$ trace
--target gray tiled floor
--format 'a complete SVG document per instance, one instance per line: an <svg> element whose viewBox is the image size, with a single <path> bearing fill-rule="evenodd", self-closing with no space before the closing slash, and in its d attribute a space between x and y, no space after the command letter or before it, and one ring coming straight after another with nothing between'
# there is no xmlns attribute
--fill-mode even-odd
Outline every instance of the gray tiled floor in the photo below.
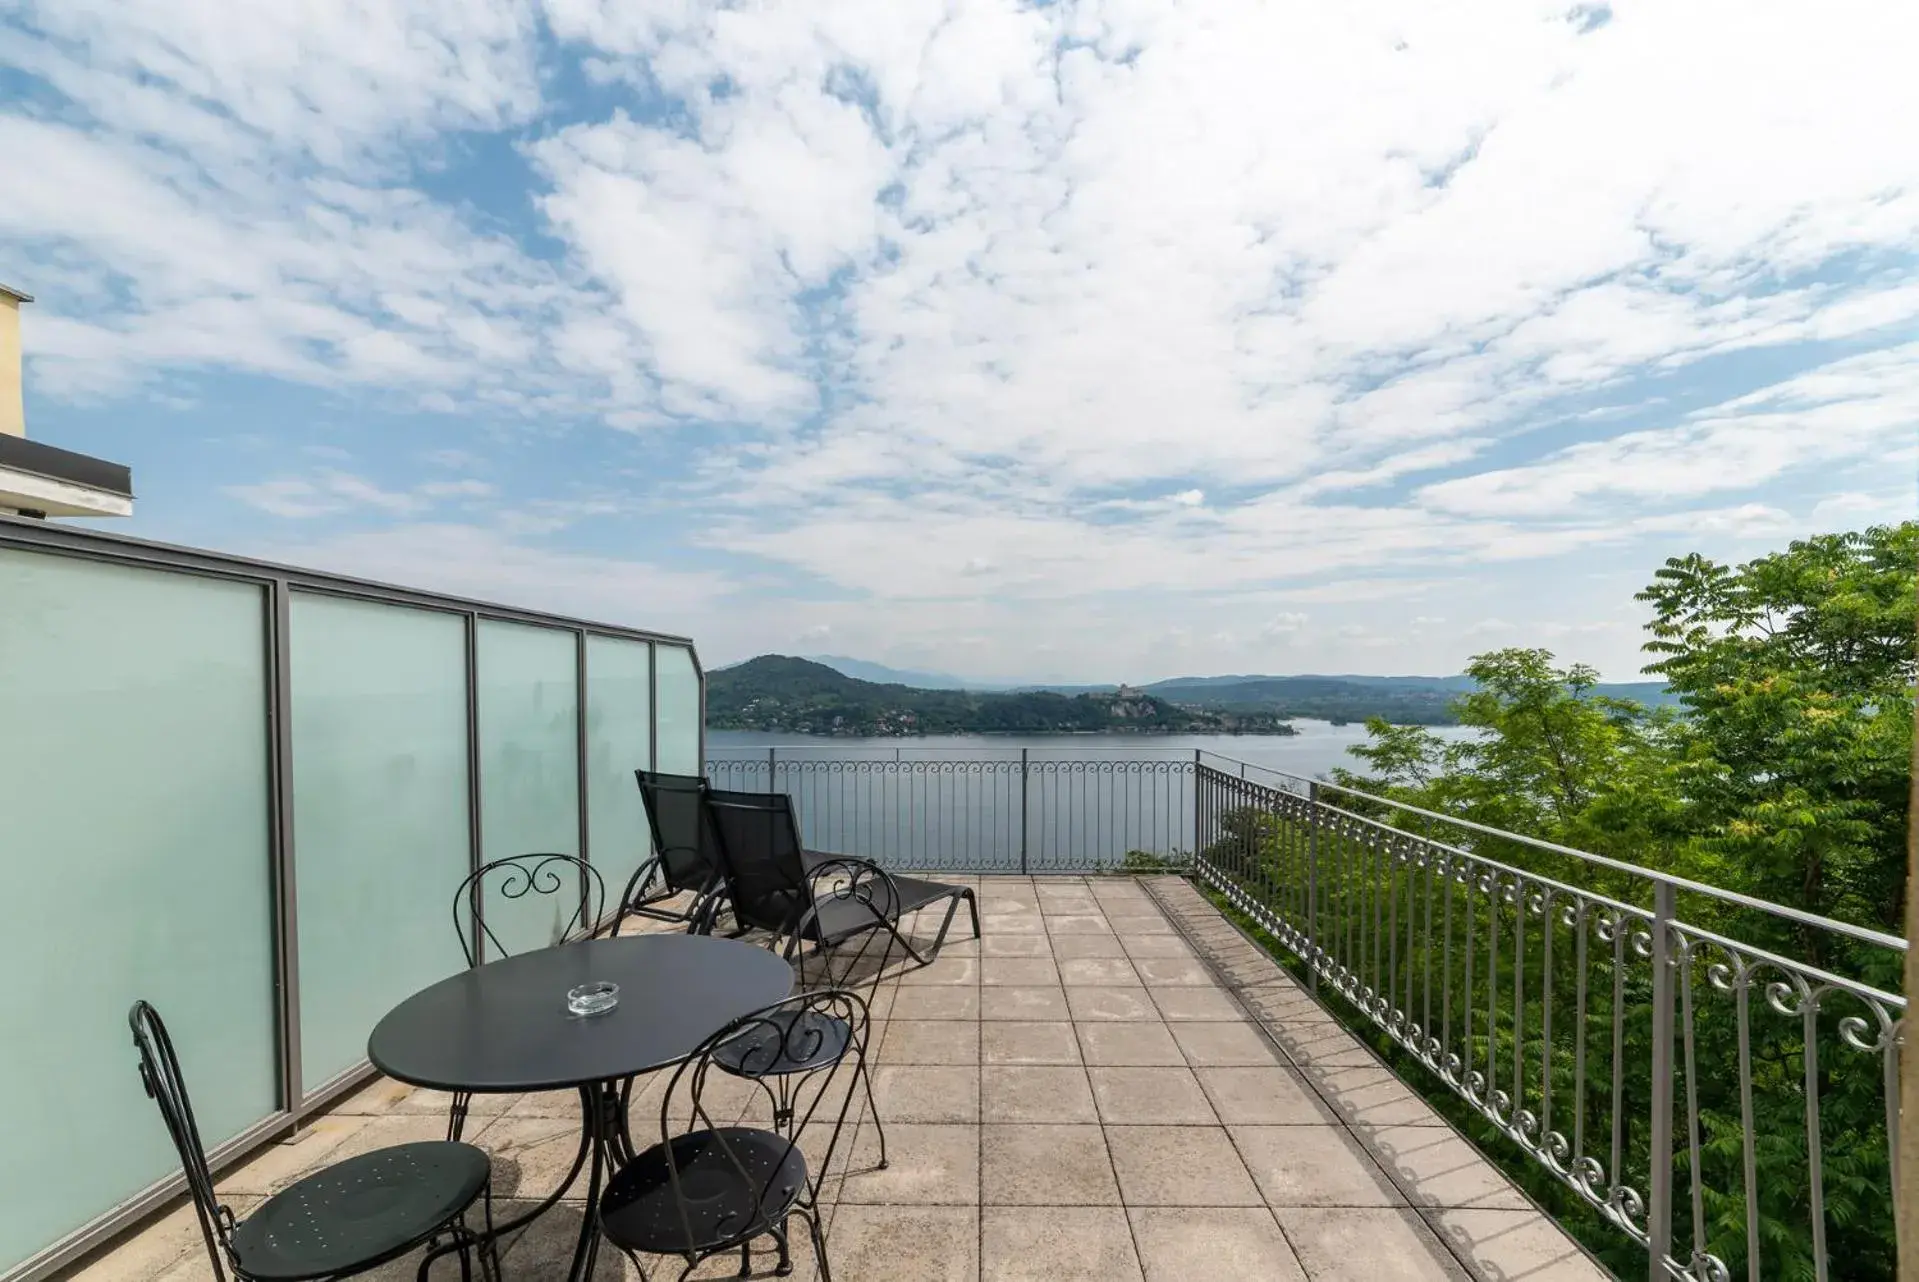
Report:
<svg viewBox="0 0 1919 1282"><path fill-rule="evenodd" d="M980 887L983 939L955 938L935 965L886 981L875 1002L874 1084L888 1144L889 1168L876 1170L877 1138L870 1120L849 1129L847 1170L828 1181L829 1255L841 1282L1012 1282L1021 1279L1163 1282L1210 1278L1595 1282L1607 1275L1192 889L1175 878L961 878ZM380 1080L221 1180L239 1214L312 1167L376 1145L438 1134L443 1099ZM563 1095L476 1101L467 1137L497 1157L496 1197L536 1197L555 1186L572 1158L578 1104ZM85 1282L181 1282L211 1276L190 1211L176 1208L78 1268ZM508 1247L503 1264L509 1279L561 1277L583 1207L566 1203ZM710 1263L695 1276L732 1276L737 1255ZM601 1278L637 1277L623 1261L602 1259ZM375 1277L411 1278L415 1263L401 1260ZM808 1252L796 1245L797 1279L814 1276Z"/></svg>

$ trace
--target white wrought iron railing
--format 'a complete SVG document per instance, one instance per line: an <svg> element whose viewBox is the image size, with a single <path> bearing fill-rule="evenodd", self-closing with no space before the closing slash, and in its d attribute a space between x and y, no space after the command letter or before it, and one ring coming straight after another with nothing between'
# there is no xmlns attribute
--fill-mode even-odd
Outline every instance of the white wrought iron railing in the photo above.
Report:
<svg viewBox="0 0 1919 1282"><path fill-rule="evenodd" d="M1279 941L1322 996L1335 995L1578 1201L1644 1249L1651 1279L1886 1278L1893 1276L1898 1081L1905 999L1892 990L1907 943L1901 938L1644 868L1432 813L1329 784L1218 761L1197 766L1196 877Z"/></svg>
<svg viewBox="0 0 1919 1282"><path fill-rule="evenodd" d="M1898 1069L1906 1004L1897 987L1905 940L1677 877L1219 756L1144 747L1132 751L733 749L708 754L714 786L791 792L810 845L873 857L893 866L1012 872L1087 872L1158 861L1182 867L1276 940L1320 997L1402 1056L1405 1075L1432 1095L1447 1096L1506 1146L1507 1163L1611 1227L1610 1262L1642 1252L1648 1277L1710 1282L1804 1277L1820 1282L1893 1276Z"/></svg>

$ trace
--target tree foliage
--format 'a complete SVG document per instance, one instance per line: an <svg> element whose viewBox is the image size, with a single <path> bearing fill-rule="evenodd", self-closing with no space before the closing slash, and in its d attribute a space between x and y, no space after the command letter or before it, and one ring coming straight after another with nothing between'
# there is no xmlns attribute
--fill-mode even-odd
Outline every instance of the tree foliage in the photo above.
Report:
<svg viewBox="0 0 1919 1282"><path fill-rule="evenodd" d="M1451 744L1422 729L1371 721L1359 771L1335 771L1333 783L1373 797L1328 791L1336 805L1588 891L1645 908L1648 879L1432 817L1445 816L1554 843L1890 934L1901 933L1913 737L1915 580L1919 580L1919 522L1805 539L1739 566L1696 555L1669 559L1637 599L1649 606L1648 665L1680 699L1677 710L1592 695L1595 672L1534 648L1477 655L1468 669L1477 688L1454 702L1456 718L1480 734ZM1690 1027L1696 1071L1677 1083L1682 1112L1696 1100L1707 1246L1744 1277L1748 1235L1739 1057L1750 1062L1757 1179L1752 1197L1766 1278L1813 1278L1812 1138L1819 1140L1827 1258L1835 1276L1890 1279L1894 1267L1884 1080L1880 1055L1849 1048L1839 1021L1870 1009L1839 990L1809 1004L1791 987L1768 991L1786 972L1761 962L1742 1041L1738 1006L1711 982L1711 964L1727 955L1703 947L1682 976L1699 996ZM1738 942L1752 958L1769 953L1894 992L1901 982L1896 951L1717 897L1684 896L1679 919ZM1645 1129L1649 1025L1640 978L1621 975L1621 1061L1641 1074L1623 1089L1626 1164L1651 1162ZM1241 816L1228 831L1229 858L1256 852L1260 877L1273 886L1296 878L1301 837ZM1543 1001L1533 997L1463 1042L1466 1056L1510 1057L1516 1030L1542 1030ZM1582 1024L1563 1000L1576 981L1565 952L1555 955L1551 1022L1562 1065ZM1340 923L1348 901L1378 904L1379 887L1341 884L1336 873L1319 911ZM1511 900L1490 910L1536 949L1552 922L1529 923ZM1638 1249L1604 1226L1588 1240L1622 1268ZM1511 1170L1543 1198L1558 1196L1532 1160L1515 1157ZM1613 1011L1596 996L1586 1028L1600 1046L1613 1035ZM1674 1187L1689 1189L1693 1174L1682 1125ZM1601 997L1611 981L1603 955L1585 980ZM1388 903L1409 884L1385 872ZM1682 1209L1675 1240L1690 1242L1689 1214ZM1380 878L1363 859L1335 864ZM1407 968L1432 964L1409 943ZM1497 1011L1499 994L1477 995Z"/></svg>

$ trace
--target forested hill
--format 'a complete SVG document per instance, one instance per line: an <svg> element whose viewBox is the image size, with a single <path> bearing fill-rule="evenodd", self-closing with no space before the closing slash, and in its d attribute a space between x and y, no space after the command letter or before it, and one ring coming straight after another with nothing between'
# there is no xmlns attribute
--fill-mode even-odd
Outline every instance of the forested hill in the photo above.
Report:
<svg viewBox="0 0 1919 1282"><path fill-rule="evenodd" d="M1181 707L1356 723L1377 715L1395 724L1444 725L1457 723L1454 700L1479 688L1471 675L1435 676L1309 675L1235 675L1170 678L1133 687L1138 692ZM994 685L968 682L945 674L915 673L839 656L819 656L815 662L850 677L919 690L970 690L977 694L996 693L1112 694L1119 688L1113 685L1079 684ZM1584 696L1629 701L1652 707L1679 703L1678 697L1661 681L1597 683L1584 689Z"/></svg>
<svg viewBox="0 0 1919 1282"><path fill-rule="evenodd" d="M1142 733L1293 733L1282 717L1268 711L1190 708L1129 689L1071 695L1044 691L997 693L923 689L858 680L819 663L789 656L767 655L708 673L706 723L710 728L856 736L986 733L1129 732Z"/></svg>

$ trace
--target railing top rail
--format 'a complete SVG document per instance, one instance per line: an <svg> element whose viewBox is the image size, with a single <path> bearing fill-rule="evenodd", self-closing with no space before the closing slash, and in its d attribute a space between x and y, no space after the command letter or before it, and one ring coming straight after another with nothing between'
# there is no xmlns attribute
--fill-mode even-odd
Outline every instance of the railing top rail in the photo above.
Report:
<svg viewBox="0 0 1919 1282"><path fill-rule="evenodd" d="M1737 892L1560 844L1506 831L1324 780L1307 778L1293 773L1211 753L1237 766L1244 766L1326 790L1330 790L1464 829L1551 853L1571 857L1584 863L1671 886L1676 890L1704 896L1765 913L1792 922L1901 952L1909 948L1906 938L1824 917Z"/></svg>
<svg viewBox="0 0 1919 1282"><path fill-rule="evenodd" d="M903 740L898 748L864 743L847 745L815 744L709 745L707 755L734 753L763 758L767 751L835 753L891 753L896 751L928 753L1005 753L1016 759L1021 751L1082 754L1134 755L1148 751L1169 754L1166 759L1192 763L1196 750L1189 747L1160 747L1152 745L1109 747L1093 745L1081 746L1066 744L1000 748L990 745L974 748L947 745L915 746ZM1008 737L1021 738L1030 737L1007 731Z"/></svg>
<svg viewBox="0 0 1919 1282"><path fill-rule="evenodd" d="M631 626L583 619L534 608L497 603L221 552L154 541L102 530L0 515L0 547L73 555L105 561L257 581L286 580L292 588L423 608L475 614L490 619L577 630L600 635L659 643L693 650L696 670L701 666L690 637Z"/></svg>

